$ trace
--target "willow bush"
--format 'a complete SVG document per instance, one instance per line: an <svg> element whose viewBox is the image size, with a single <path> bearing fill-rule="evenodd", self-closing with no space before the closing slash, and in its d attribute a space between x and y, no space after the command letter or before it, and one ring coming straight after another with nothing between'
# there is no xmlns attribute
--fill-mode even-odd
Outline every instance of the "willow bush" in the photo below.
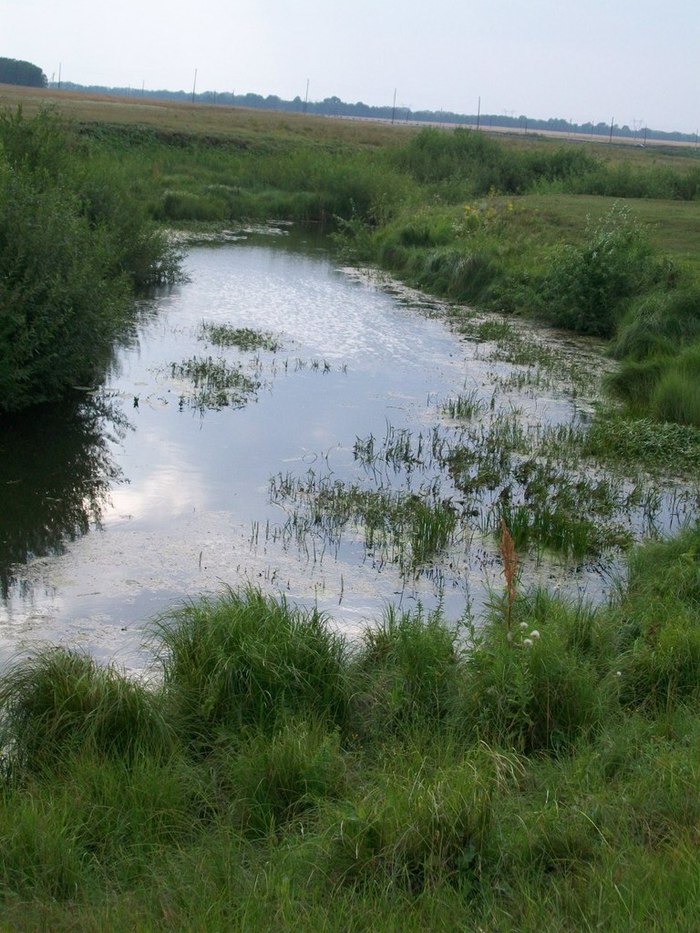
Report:
<svg viewBox="0 0 700 933"><path fill-rule="evenodd" d="M136 288L177 279L179 257L146 215L124 180L104 167L90 167L90 148L82 144L48 112L27 121L20 112L0 117L0 411L11 412L63 397L76 385L92 384L99 379L115 338L129 319Z"/></svg>

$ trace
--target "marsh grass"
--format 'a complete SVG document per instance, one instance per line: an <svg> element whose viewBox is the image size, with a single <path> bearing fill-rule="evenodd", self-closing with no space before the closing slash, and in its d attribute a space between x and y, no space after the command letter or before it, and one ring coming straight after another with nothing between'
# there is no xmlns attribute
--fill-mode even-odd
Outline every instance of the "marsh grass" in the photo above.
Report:
<svg viewBox="0 0 700 933"><path fill-rule="evenodd" d="M211 322L204 322L200 329L200 335L202 339L218 347L235 347L243 352L247 352L255 350L263 350L274 353L278 352L282 346L280 340L272 333L245 327L235 327L229 324L218 324Z"/></svg>
<svg viewBox="0 0 700 933"><path fill-rule="evenodd" d="M379 563L390 561L396 563L404 574L414 574L439 556L453 542L458 525L456 510L451 500L439 497L439 489L434 487L415 492L386 488L364 489L357 484L317 476L310 470L305 479L280 475L270 480L270 501L283 506L291 513L281 529L282 538L308 550L308 539L320 535L337 551L346 527L360 534L366 553Z"/></svg>
<svg viewBox="0 0 700 933"><path fill-rule="evenodd" d="M344 726L348 701L343 675L344 643L328 629L319 613L292 609L251 589L244 593L229 592L215 601L204 599L191 603L157 621L155 630L162 649L161 659L165 684L173 705L173 713L191 744L207 749L214 745L220 730L236 733L250 726L263 731L273 731L278 722L288 716L299 715L315 717L332 726Z"/></svg>
<svg viewBox="0 0 700 933"><path fill-rule="evenodd" d="M260 381L245 373L240 365L229 363L224 358L205 357L193 357L181 363L171 363L171 374L172 378L189 380L192 384L192 394L182 396L181 407L187 404L201 411L212 409L218 410L225 407L242 407L250 401L260 387Z"/></svg>
<svg viewBox="0 0 700 933"><path fill-rule="evenodd" d="M2 713L0 744L8 753L6 763L12 771L39 773L60 769L65 758L84 749L96 755L128 760L142 753L154 757L168 753L173 744L173 734L156 696L137 682L129 680L113 668L101 667L89 656L57 648L31 657L15 666L2 680L0 688L0 705Z"/></svg>
<svg viewBox="0 0 700 933"><path fill-rule="evenodd" d="M649 925L691 931L699 903L697 845L700 651L697 642L699 529L635 551L628 582L612 605L595 608L515 585L514 563L506 573L507 607L500 600L479 624L455 629L438 613L389 611L352 647L320 618L251 590L198 600L156 622L151 637L163 671L162 684L146 688L73 652L45 652L3 674L0 696L4 749L15 765L3 772L0 796L2 918L14 928L198 928L264 928L273 912L280 929L371 928L377 921L410 931L469 923L475 928L551 930ZM514 552L504 533L506 565Z"/></svg>

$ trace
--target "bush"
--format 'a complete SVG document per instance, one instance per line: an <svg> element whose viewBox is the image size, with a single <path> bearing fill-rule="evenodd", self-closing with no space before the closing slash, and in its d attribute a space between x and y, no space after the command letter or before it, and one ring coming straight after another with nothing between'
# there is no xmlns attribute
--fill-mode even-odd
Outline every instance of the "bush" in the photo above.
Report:
<svg viewBox="0 0 700 933"><path fill-rule="evenodd" d="M0 396L0 406L9 412L39 402L58 398L74 385L92 384L107 362L114 335L127 319L130 293L126 278L120 273L114 276L111 259L100 236L91 230L85 218L80 216L76 199L60 189L39 190L22 176L0 171Z"/></svg>
<svg viewBox="0 0 700 933"><path fill-rule="evenodd" d="M57 121L44 113L29 122L19 115L0 119L0 410L16 411L37 403L59 399L77 385L92 384L101 378L115 338L131 316L134 288L177 279L179 257L163 235L152 227L134 196L111 175L81 170L89 156Z"/></svg>
<svg viewBox="0 0 700 933"><path fill-rule="evenodd" d="M615 207L595 226L589 226L586 243L582 246L567 246L555 257L550 270L543 279L540 300L540 310L543 316L554 325L572 330L582 334L609 337L613 335L630 299L641 293L657 280L660 273L642 227L630 217L625 209Z"/></svg>

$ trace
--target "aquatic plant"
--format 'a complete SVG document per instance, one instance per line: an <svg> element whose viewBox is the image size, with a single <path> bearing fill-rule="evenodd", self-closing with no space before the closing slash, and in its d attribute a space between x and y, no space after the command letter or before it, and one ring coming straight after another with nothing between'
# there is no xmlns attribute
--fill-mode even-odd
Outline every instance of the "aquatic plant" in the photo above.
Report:
<svg viewBox="0 0 700 933"><path fill-rule="evenodd" d="M230 324L219 324L212 322L205 322L201 325L200 332L201 338L219 347L235 347L244 352L262 349L273 353L279 351L282 345L279 339L272 333L247 327L236 327Z"/></svg>
<svg viewBox="0 0 700 933"><path fill-rule="evenodd" d="M181 407L187 402L192 406L202 411L209 409L220 409L226 407L241 407L247 403L260 386L260 382L245 373L240 365L230 364L225 359L209 357L204 358L194 357L180 363L171 364L172 377L191 380L193 389L191 396L182 396Z"/></svg>

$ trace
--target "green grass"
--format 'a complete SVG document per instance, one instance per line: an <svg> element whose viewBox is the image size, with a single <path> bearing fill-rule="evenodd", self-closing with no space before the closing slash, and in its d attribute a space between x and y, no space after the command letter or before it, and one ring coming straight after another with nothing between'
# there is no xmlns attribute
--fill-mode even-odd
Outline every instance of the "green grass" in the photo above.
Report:
<svg viewBox="0 0 700 933"><path fill-rule="evenodd" d="M212 322L204 322L201 328L201 339L219 347L235 347L244 352L261 349L275 353L282 347L280 341L271 333L244 327L235 327L229 324L216 324Z"/></svg>
<svg viewBox="0 0 700 933"><path fill-rule="evenodd" d="M0 797L0 909L7 928L92 929L261 928L302 929L377 929L433 929L693 929L700 901L697 835L700 830L700 643L698 639L700 529L635 551L627 583L610 606L573 605L545 592L516 593L511 617L497 592L488 618L454 629L435 613L389 611L353 645L331 632L326 621L250 590L193 602L155 624L152 646L162 666L162 684L146 688L71 651L41 652L4 673L0 688L4 756Z"/></svg>
<svg viewBox="0 0 700 933"><path fill-rule="evenodd" d="M191 381L192 390L181 397L181 407L187 404L201 411L209 409L220 409L226 407L242 407L253 397L260 386L260 382L244 372L240 365L228 363L225 359L209 357L204 358L194 357L180 363L171 365L171 375L175 378Z"/></svg>
<svg viewBox="0 0 700 933"><path fill-rule="evenodd" d="M8 929L377 929L582 930L654 929L695 930L700 909L699 809L700 749L699 530L634 550L628 577L609 606L574 605L545 592L494 594L489 616L450 627L438 613L388 611L352 645L315 611L302 611L252 590L193 601L154 623L152 647L162 674L158 686L147 687L72 650L41 651L11 668L0 681L0 923ZM460 541L465 516L485 505L483 528L496 531L505 517L518 547L562 549L578 560L616 543L620 510L633 494L611 474L582 477L582 461L697 475L700 464L695 393L699 225L695 197L696 158L594 146L583 157L541 141L505 142L317 120L184 107L140 111L109 104L113 123L86 114L84 101L64 97L85 124L69 129L70 145L42 149L44 179L32 175L40 122L24 136L6 122L4 156L26 177L2 176L6 250L29 243L30 266L8 265L5 286L53 270L49 307L76 293L86 308L100 292L71 247L80 242L136 281L170 277L172 256L147 235L144 249L131 252L134 212L169 223L279 218L336 226L347 250L439 294L507 313L543 314L541 295L557 300L557 323L613 336L620 369L609 380L629 412L598 412L591 424L533 436L516 413L503 413L466 392L447 413L459 421L459 441L439 429L418 436L388 427L385 439L357 439L354 455L368 474L365 485L280 476L270 490L291 509L285 533L310 548L321 528L332 544L348 525L381 560L396 559L411 574ZM535 386L556 374L558 363L502 316L486 322L455 308L454 326L526 369ZM251 397L257 380L228 361L188 360L172 373L190 382L204 404L238 404ZM238 328L205 334L213 345L274 351ZM80 177L80 205L62 189L39 190L69 153L70 182ZM420 495L394 495L381 477L391 471L421 474ZM632 211L619 239L597 223L620 198ZM443 468L465 500L458 508L435 479ZM121 232L112 251L106 234L108 223ZM329 364L297 362L323 372Z"/></svg>

